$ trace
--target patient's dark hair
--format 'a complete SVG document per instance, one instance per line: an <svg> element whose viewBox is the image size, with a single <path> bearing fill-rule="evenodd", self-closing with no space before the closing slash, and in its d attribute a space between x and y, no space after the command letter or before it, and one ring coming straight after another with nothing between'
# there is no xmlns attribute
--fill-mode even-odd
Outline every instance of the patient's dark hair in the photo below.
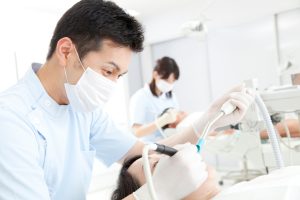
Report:
<svg viewBox="0 0 300 200"><path fill-rule="evenodd" d="M116 188L113 192L111 199L112 200L120 200L126 197L131 194L138 189L141 185L128 171L128 168L137 160L142 157L141 155L137 155L137 156L125 160L122 167L118 178L118 182Z"/></svg>
<svg viewBox="0 0 300 200"><path fill-rule="evenodd" d="M175 80L178 80L179 78L180 73L179 68L175 60L169 57L163 57L160 59L158 59L155 67L152 71L156 71L162 79L168 79L171 74L174 74ZM155 89L156 87L154 77L150 83L150 87L151 93L155 96L159 96L155 93ZM167 98L171 98L172 96L172 91L170 91L166 93Z"/></svg>
<svg viewBox="0 0 300 200"><path fill-rule="evenodd" d="M47 61L51 58L56 49L57 43L62 37L69 37L75 44L80 58L82 58L90 51L98 51L101 47L101 42L105 39L111 40L121 46L128 47L133 51L137 52L142 51L144 38L142 25L133 17L126 13L124 10L114 3L110 1L96 0L81 0L69 9L60 19L57 24L52 37L49 50L47 57Z"/></svg>

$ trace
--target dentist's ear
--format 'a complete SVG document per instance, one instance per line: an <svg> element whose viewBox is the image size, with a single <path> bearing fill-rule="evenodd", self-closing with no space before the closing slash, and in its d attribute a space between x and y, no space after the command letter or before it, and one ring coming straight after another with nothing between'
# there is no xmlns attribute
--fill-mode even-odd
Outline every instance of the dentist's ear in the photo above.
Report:
<svg viewBox="0 0 300 200"><path fill-rule="evenodd" d="M72 50L73 52L74 46L74 45L71 39L67 37L65 37L58 40L55 52L55 56L57 57L59 64L59 65L63 66L67 66L68 58L70 57Z"/></svg>

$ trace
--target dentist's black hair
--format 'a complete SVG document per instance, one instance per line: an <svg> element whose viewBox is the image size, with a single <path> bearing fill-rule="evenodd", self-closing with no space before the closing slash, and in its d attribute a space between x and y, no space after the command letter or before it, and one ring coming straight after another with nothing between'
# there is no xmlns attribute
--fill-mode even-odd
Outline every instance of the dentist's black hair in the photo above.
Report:
<svg viewBox="0 0 300 200"><path fill-rule="evenodd" d="M51 58L56 49L57 43L62 37L69 37L75 44L77 48L79 56L81 59L90 51L96 51L101 49L101 42L105 39L111 40L118 45L128 47L134 52L138 52L142 51L144 38L142 25L133 17L128 14L121 8L114 3L109 1L97 0L81 0L70 8L60 19L57 24L52 37L49 50L47 57L47 61Z"/></svg>
<svg viewBox="0 0 300 200"><path fill-rule="evenodd" d="M128 168L137 160L142 157L141 155L137 155L124 161L123 165L120 171L119 177L118 178L118 182L116 188L113 192L112 195L111 200L121 200L134 192L142 185L128 172Z"/></svg>
<svg viewBox="0 0 300 200"><path fill-rule="evenodd" d="M180 75L180 71L178 66L176 62L173 58L167 57L166 56L159 59L158 58L156 65L153 70L154 71L156 71L161 78L162 79L168 79L171 74L174 74L175 80L178 80ZM155 81L153 77L152 80L150 83L150 88L151 92L154 96L158 97L158 96L155 91L156 87ZM166 93L167 98L172 98L172 91L170 91Z"/></svg>

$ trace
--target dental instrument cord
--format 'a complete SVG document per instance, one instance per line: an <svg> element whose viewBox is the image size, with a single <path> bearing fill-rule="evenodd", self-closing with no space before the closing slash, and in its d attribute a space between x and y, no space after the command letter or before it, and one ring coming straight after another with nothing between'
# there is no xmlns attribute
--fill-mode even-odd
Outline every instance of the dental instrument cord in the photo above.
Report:
<svg viewBox="0 0 300 200"><path fill-rule="evenodd" d="M257 93L255 96L255 101L259 109L266 124L267 131L271 144L275 158L277 165L277 166L279 169L284 167L284 162L282 156L278 139L276 136L276 132L275 131L269 114L266 107L261 98Z"/></svg>
<svg viewBox="0 0 300 200"><path fill-rule="evenodd" d="M277 165L279 169L284 167L284 163L280 148L279 141L272 123L270 116L264 103L260 96L257 93L255 96L255 102L259 109L263 118L265 123L266 123L267 131L269 137ZM232 113L236 108L235 106L230 103L230 101L226 101L223 105L220 110L221 110L219 114L212 120L208 123L206 125L204 129L204 133L199 140L198 139L197 146L199 152L200 150L204 144L206 138L212 125L220 118L224 115L226 115Z"/></svg>
<svg viewBox="0 0 300 200"><path fill-rule="evenodd" d="M151 171L149 160L149 155L148 157L149 150L154 150L156 149L156 145L154 144L148 144L150 145L146 145L143 149L143 152L142 156L143 160L143 168L146 179L147 186L150 194L151 199L154 200L158 200L154 187L153 182Z"/></svg>
<svg viewBox="0 0 300 200"><path fill-rule="evenodd" d="M286 143L280 135L279 133L278 136L280 140L280 141L284 146L290 150L292 150L298 152L299 152L299 149L296 148L291 145L291 138L292 140L291 135L289 129L285 121L283 119L281 123L283 124L285 131L287 135L288 144L286 144ZM278 133L278 130L277 131Z"/></svg>
<svg viewBox="0 0 300 200"><path fill-rule="evenodd" d="M196 145L196 146L198 150L199 153L201 149L202 149L205 142L205 140L208 135L212 125L223 116L225 115L225 112L222 111L218 113L216 117L212 120L208 122L204 128L202 136L200 137Z"/></svg>
<svg viewBox="0 0 300 200"><path fill-rule="evenodd" d="M288 141L288 145L285 143L279 133L278 135L280 140L282 144L288 148L289 161L289 165L293 165L294 161L293 163L292 152L290 151L294 150L295 150L295 149L291 147L291 135L288 127L284 119L284 117L281 121L282 125L283 124L287 137ZM277 132L278 134L278 129Z"/></svg>
<svg viewBox="0 0 300 200"><path fill-rule="evenodd" d="M157 196L156 195L153 183L150 165L149 160L149 150L153 150L158 152L169 156L173 156L177 151L176 149L160 144L149 144L144 147L142 156L143 162L143 168L147 183L148 191L149 189L150 195L152 200L158 200Z"/></svg>

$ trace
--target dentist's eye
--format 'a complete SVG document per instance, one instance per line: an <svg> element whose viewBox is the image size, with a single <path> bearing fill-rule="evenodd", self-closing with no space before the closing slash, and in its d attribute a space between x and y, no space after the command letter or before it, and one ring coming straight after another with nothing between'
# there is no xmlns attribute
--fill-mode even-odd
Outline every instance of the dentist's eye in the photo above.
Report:
<svg viewBox="0 0 300 200"><path fill-rule="evenodd" d="M123 74L119 74L121 75L118 75L118 79L123 76Z"/></svg>
<svg viewBox="0 0 300 200"><path fill-rule="evenodd" d="M114 72L104 69L102 71L104 76L111 76L113 73Z"/></svg>

